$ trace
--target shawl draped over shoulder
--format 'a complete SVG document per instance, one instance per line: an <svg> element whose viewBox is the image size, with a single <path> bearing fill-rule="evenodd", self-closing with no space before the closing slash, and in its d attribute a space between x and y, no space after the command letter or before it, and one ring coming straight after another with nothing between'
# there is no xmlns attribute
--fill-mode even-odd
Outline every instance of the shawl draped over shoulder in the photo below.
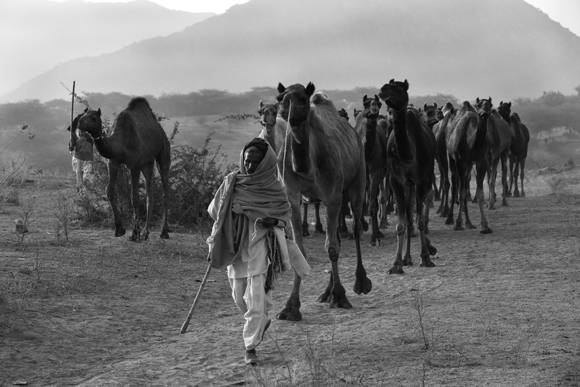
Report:
<svg viewBox="0 0 580 387"><path fill-rule="evenodd" d="M267 217L275 218L289 224L291 209L286 192L281 182L277 177L277 158L275 153L269 145L263 139L254 139L248 143L240 153L239 168L226 176L209 206L208 211L214 222L211 235L207 240L210 250L212 268L221 269L232 263L239 252L240 238L251 237L249 248L251 254L252 246L252 241L260 240L267 233L268 229L256 226L256 222ZM267 149L264 157L254 173L247 175L244 164L244 153L247 148L256 146L261 149ZM284 242L284 251L288 257L286 244ZM246 216L234 216L234 213L241 215Z"/></svg>

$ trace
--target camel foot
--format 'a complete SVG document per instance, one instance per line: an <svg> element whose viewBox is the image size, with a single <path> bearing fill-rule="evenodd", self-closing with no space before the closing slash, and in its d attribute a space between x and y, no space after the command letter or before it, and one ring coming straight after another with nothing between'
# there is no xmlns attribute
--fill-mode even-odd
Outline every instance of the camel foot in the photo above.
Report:
<svg viewBox="0 0 580 387"><path fill-rule="evenodd" d="M422 264L421 262L420 267L425 267L429 268L432 267L436 267L436 265L428 258L424 258L426 259L422 259Z"/></svg>
<svg viewBox="0 0 580 387"><path fill-rule="evenodd" d="M520 196L519 192L516 191L516 193L515 191L513 197L517 198L521 197Z"/></svg>
<svg viewBox="0 0 580 387"><path fill-rule="evenodd" d="M289 299L287 300L285 308L277 314L276 318L279 320L298 321L302 321L302 316L300 310L301 303L299 297L296 295L291 295Z"/></svg>
<svg viewBox="0 0 580 387"><path fill-rule="evenodd" d="M328 290L325 291L325 292L318 297L317 301L320 303L329 303L331 300L331 292Z"/></svg>
<svg viewBox="0 0 580 387"><path fill-rule="evenodd" d="M276 317L278 320L297 321L301 321L302 317L301 313L290 308L285 308L280 312L278 313Z"/></svg>
<svg viewBox="0 0 580 387"><path fill-rule="evenodd" d="M505 195L507 197L512 197L512 193L508 191Z"/></svg>
<svg viewBox="0 0 580 387"><path fill-rule="evenodd" d="M353 287L353 291L358 295L362 293L367 294L372 290L372 281L365 275L358 276L358 274L355 279L355 282Z"/></svg>
<svg viewBox="0 0 580 387"><path fill-rule="evenodd" d="M427 246L426 246L430 255L433 256L437 254L437 248L432 245L431 244L429 240L427 238L426 242Z"/></svg>
<svg viewBox="0 0 580 387"><path fill-rule="evenodd" d="M309 231L308 232L308 227L307 225L303 225L302 230L302 234L305 238L306 237L311 235Z"/></svg>
<svg viewBox="0 0 580 387"><path fill-rule="evenodd" d="M469 229L475 229L476 227L470 222L466 222L466 228Z"/></svg>
<svg viewBox="0 0 580 387"><path fill-rule="evenodd" d="M503 200L502 203L502 207L504 207L509 206L509 205L506 200Z"/></svg>
<svg viewBox="0 0 580 387"><path fill-rule="evenodd" d="M334 294L333 295L330 302L329 307L333 309L335 308L350 309L352 308L352 304L348 301L345 291L344 293Z"/></svg>
<svg viewBox="0 0 580 387"><path fill-rule="evenodd" d="M464 229L463 225L459 224L457 224L454 226L454 230L459 231L465 230Z"/></svg>
<svg viewBox="0 0 580 387"><path fill-rule="evenodd" d="M147 241L148 239L149 233L148 229L147 231L144 231L141 238L143 241Z"/></svg>
<svg viewBox="0 0 580 387"><path fill-rule="evenodd" d="M409 256L408 256L403 259L403 266L414 266L414 264L411 257Z"/></svg>
<svg viewBox="0 0 580 387"><path fill-rule="evenodd" d="M160 235L160 239L170 239L169 235L169 231L165 230L164 229Z"/></svg>
<svg viewBox="0 0 580 387"><path fill-rule="evenodd" d="M326 235L326 234L325 230L321 228L316 228L314 231L314 235L317 236L322 235Z"/></svg>
<svg viewBox="0 0 580 387"><path fill-rule="evenodd" d="M393 267L389 269L388 274L404 274L404 273L402 265L394 265Z"/></svg>
<svg viewBox="0 0 580 387"><path fill-rule="evenodd" d="M448 215L446 221L445 220L445 225L453 225L454 223L453 217Z"/></svg>
<svg viewBox="0 0 580 387"><path fill-rule="evenodd" d="M485 234L490 234L494 231L488 227L483 228L480 232L480 233Z"/></svg>
<svg viewBox="0 0 580 387"><path fill-rule="evenodd" d="M120 237L125 235L126 231L121 225L120 227L116 227L115 233L115 237Z"/></svg>
<svg viewBox="0 0 580 387"><path fill-rule="evenodd" d="M131 241L135 242L140 241L140 232L136 230L133 230L132 234L129 239Z"/></svg>

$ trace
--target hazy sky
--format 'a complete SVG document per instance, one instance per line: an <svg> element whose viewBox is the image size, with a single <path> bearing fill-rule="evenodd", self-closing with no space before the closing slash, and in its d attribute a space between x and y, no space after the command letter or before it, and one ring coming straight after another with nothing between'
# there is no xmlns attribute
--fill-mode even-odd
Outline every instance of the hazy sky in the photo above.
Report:
<svg viewBox="0 0 580 387"><path fill-rule="evenodd" d="M224 12L233 5L245 3L250 0L148 0L157 3L168 9L179 10L193 12L211 12L219 14ZM128 2L134 0L84 0L87 2ZM62 2L66 0L51 0Z"/></svg>
<svg viewBox="0 0 580 387"><path fill-rule="evenodd" d="M525 0L548 15L553 20L560 23L563 27L567 28L580 37L580 0ZM212 12L220 14L224 12L233 5L246 3L249 0L150 0L167 8L192 12ZM94 2L126 2L134 0L84 0ZM66 0L52 0L61 2Z"/></svg>

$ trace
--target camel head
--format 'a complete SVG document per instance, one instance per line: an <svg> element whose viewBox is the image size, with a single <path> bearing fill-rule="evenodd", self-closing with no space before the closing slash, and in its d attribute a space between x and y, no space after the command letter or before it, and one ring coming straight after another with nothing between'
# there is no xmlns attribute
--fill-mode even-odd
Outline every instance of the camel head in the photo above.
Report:
<svg viewBox="0 0 580 387"><path fill-rule="evenodd" d="M421 111L421 117L426 124L431 128L439 121L437 118L437 104L435 103L432 105L427 105L427 103L424 103L423 109Z"/></svg>
<svg viewBox="0 0 580 387"><path fill-rule="evenodd" d="M478 113L483 111L491 115L491 111L493 106L492 102L492 98L490 97L487 99L480 99L477 96L476 100L475 109L476 109Z"/></svg>
<svg viewBox="0 0 580 387"><path fill-rule="evenodd" d="M382 104L380 101L379 97L375 94L374 98L368 98L366 94L363 98L363 105L365 113L366 114L378 115Z"/></svg>
<svg viewBox="0 0 580 387"><path fill-rule="evenodd" d="M348 123L349 119L349 116L347 111L343 108L341 108L338 112L340 116L346 120Z"/></svg>
<svg viewBox="0 0 580 387"><path fill-rule="evenodd" d="M387 105L395 111L401 111L407 108L408 102L409 101L408 92L409 84L406 79L402 82L392 79L389 83L384 85L380 90L378 97L384 101Z"/></svg>
<svg viewBox="0 0 580 387"><path fill-rule="evenodd" d="M80 119L77 128L83 130L87 132L94 138L101 138L103 131L101 117L101 110L100 108L97 110L90 110L86 111Z"/></svg>
<svg viewBox="0 0 580 387"><path fill-rule="evenodd" d="M276 122L276 118L279 104L278 102L274 103L269 103L265 104L260 100L258 113L260 118L260 122L262 126L266 127L270 127L274 126Z"/></svg>
<svg viewBox="0 0 580 387"><path fill-rule="evenodd" d="M310 97L314 94L315 86L310 81L306 88L300 84L296 84L286 87L279 83L278 88L279 95L277 97L277 101L279 102L278 115L288 122L293 126L303 122L308 118L310 111Z"/></svg>
<svg viewBox="0 0 580 387"><path fill-rule="evenodd" d="M511 102L507 103L508 102L504 103L502 100L497 110L501 117L508 122L510 121L511 109Z"/></svg>
<svg viewBox="0 0 580 387"><path fill-rule="evenodd" d="M451 102L447 102L441 109L441 111L443 115L443 117L447 116L449 114L454 114L455 112L455 108Z"/></svg>

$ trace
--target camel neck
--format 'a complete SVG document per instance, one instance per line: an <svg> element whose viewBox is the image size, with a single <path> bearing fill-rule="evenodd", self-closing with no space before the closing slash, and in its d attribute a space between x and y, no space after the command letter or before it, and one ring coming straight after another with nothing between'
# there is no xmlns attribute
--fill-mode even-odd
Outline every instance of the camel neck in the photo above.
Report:
<svg viewBox="0 0 580 387"><path fill-rule="evenodd" d="M310 140L308 132L309 119L294 126L290 126L291 135L290 137L292 153L292 167L295 173L302 175L308 175L311 171L310 146Z"/></svg>
<svg viewBox="0 0 580 387"><path fill-rule="evenodd" d="M374 149L376 141L376 137L377 119L370 117L372 118L367 117L366 124L365 142L364 146L365 150L365 156L370 156Z"/></svg>
<svg viewBox="0 0 580 387"><path fill-rule="evenodd" d="M410 147L408 135L407 130L407 112L406 107L398 111L394 110L392 111L393 118L393 127L395 142L397 149L399 158L403 161L410 161L413 157Z"/></svg>

